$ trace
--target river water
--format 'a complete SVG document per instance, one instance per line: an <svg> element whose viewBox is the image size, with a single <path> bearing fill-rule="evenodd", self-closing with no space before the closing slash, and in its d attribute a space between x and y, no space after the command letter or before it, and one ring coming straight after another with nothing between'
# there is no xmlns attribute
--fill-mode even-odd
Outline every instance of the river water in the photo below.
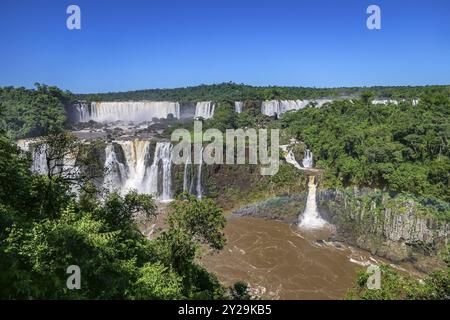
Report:
<svg viewBox="0 0 450 320"><path fill-rule="evenodd" d="M277 221L246 217L229 217L225 231L228 243L220 253L206 256L202 259L203 265L210 271L214 272L225 285L230 286L238 281L245 281L261 298L274 299L342 299L350 287L355 284L357 272L373 259L366 253L342 244L324 241L321 239L328 239L329 231L309 231L301 230L296 226Z"/></svg>

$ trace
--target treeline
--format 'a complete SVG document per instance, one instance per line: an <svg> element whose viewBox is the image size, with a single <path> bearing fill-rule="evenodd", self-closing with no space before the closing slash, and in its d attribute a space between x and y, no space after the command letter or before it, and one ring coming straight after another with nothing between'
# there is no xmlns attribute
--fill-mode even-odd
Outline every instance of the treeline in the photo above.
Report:
<svg viewBox="0 0 450 320"><path fill-rule="evenodd" d="M320 88L292 87L271 86L265 87L260 87L233 83L226 83L169 89L153 89L122 92L117 92L90 94L80 94L77 98L93 101L118 101L141 100L149 100L162 101L166 100L184 102L193 102L209 100L217 102L228 101L264 100L281 99L314 99L327 97L330 98L337 98L341 97L345 98L358 97L366 90L372 91L376 97L390 99L412 99L418 97L425 91L433 93L444 93L450 96L450 86L430 86L422 87L418 86L388 87L378 87Z"/></svg>
<svg viewBox="0 0 450 320"><path fill-rule="evenodd" d="M327 185L335 187L344 186L376 187L387 191L411 194L421 197L434 198L450 202L450 151L449 147L450 125L450 98L443 94L426 94L421 96L420 102L416 107L407 102L396 105L373 105L368 101L358 100L352 101L336 101L324 109L309 108L284 114L278 125L292 136L306 143L312 150L318 166L325 168Z"/></svg>
<svg viewBox="0 0 450 320"><path fill-rule="evenodd" d="M21 87L17 88L11 87L0 87L0 129L12 138L22 138L39 136L45 134L47 130L52 130L61 129L65 127L67 121L66 108L71 106L77 98L69 92L60 90L56 87L36 84L36 89L32 90Z"/></svg>

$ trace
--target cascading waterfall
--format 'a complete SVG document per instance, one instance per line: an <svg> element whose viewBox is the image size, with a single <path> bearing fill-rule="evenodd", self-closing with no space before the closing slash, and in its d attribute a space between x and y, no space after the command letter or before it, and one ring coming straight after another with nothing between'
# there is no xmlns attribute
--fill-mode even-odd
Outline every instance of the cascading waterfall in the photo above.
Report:
<svg viewBox="0 0 450 320"><path fill-rule="evenodd" d="M125 164L128 170L127 174L127 178L121 188L123 192L127 192L133 189L137 190L140 193L149 193L149 184L146 178L147 158L148 160L150 142L143 140L135 140L131 141L116 141L120 145L124 155L126 163Z"/></svg>
<svg viewBox="0 0 450 320"><path fill-rule="evenodd" d="M172 102L164 101L160 102L150 101L130 101L128 102L92 102L90 112L86 112L85 108L81 105L78 109L80 121L85 122L91 120L99 122L113 122L118 121L139 122L152 121L153 118L167 118L170 113L176 118L180 118L180 104L177 102Z"/></svg>
<svg viewBox="0 0 450 320"><path fill-rule="evenodd" d="M78 122L87 122L90 120L89 107L87 103L79 102L81 103L76 104L75 107L77 111L78 115Z"/></svg>
<svg viewBox="0 0 450 320"><path fill-rule="evenodd" d="M261 109L261 113L268 116L279 116L280 114L280 108L279 101L273 100L269 101L263 101L262 104Z"/></svg>
<svg viewBox="0 0 450 320"><path fill-rule="evenodd" d="M235 104L235 112L237 113L241 113L243 110L244 106L244 102L240 101L236 101Z"/></svg>
<svg viewBox="0 0 450 320"><path fill-rule="evenodd" d="M202 174L203 156L203 149L202 147L200 154L200 161L198 169L197 178L197 185L196 190L197 194L197 198L200 199L202 198Z"/></svg>
<svg viewBox="0 0 450 320"><path fill-rule="evenodd" d="M148 193L157 195L159 192L159 182L160 162L162 165L162 191L159 198L162 201L168 201L172 200L172 194L171 187L172 189L171 172L171 146L170 142L158 142L156 145L154 157L153 162L148 171L148 176L150 189Z"/></svg>
<svg viewBox="0 0 450 320"><path fill-rule="evenodd" d="M312 168L313 166L313 153L308 149L306 149L304 155L304 159L302 160L302 164L304 168Z"/></svg>
<svg viewBox="0 0 450 320"><path fill-rule="evenodd" d="M215 106L211 101L207 101L205 102L197 102L196 107L195 115L194 118L200 118L207 119L212 118L214 114Z"/></svg>
<svg viewBox="0 0 450 320"><path fill-rule="evenodd" d="M114 144L108 144L105 149L106 156L105 165L106 171L104 179L104 187L111 191L116 191L120 192L123 185L128 177L127 168L124 164L118 161L116 153L114 149Z"/></svg>
<svg viewBox="0 0 450 320"><path fill-rule="evenodd" d="M120 161L112 144L108 145L105 150L106 155L105 166L108 169L104 179L104 187L112 191L117 191L123 194L133 189L140 193L154 195L161 201L168 201L172 200L171 154L171 146L170 142L157 142L155 148L153 160L150 166L150 141L137 140L131 141L118 141L114 142L122 149L125 164Z"/></svg>
<svg viewBox="0 0 450 320"><path fill-rule="evenodd" d="M283 145L279 147L284 151L284 155L287 162L295 167L300 170L307 172L309 175L308 187L308 191L306 205L304 212L299 218L299 222L298 227L305 229L316 229L324 227L327 223L326 221L321 218L317 208L316 197L316 189L315 176L310 174L314 171L313 164L313 156L312 152L308 149L305 150L304 158L302 162L302 167L296 160L292 150L289 145Z"/></svg>
<svg viewBox="0 0 450 320"><path fill-rule="evenodd" d="M315 100L275 100L263 101L261 107L261 113L270 116L275 116L279 117L282 114L288 111L293 110L299 110L304 108L311 104L317 107L322 107L325 103L332 102L332 100L324 99L319 99Z"/></svg>
<svg viewBox="0 0 450 320"><path fill-rule="evenodd" d="M316 189L315 176L309 176L308 188L308 192L305 210L303 214L299 217L299 221L298 227L305 229L317 229L322 228L326 225L326 221L321 218L317 208L316 197Z"/></svg>

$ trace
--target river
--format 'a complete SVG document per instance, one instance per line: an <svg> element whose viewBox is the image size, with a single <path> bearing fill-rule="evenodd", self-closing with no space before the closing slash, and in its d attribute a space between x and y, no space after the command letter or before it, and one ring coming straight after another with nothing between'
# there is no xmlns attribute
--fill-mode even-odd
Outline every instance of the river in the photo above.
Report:
<svg viewBox="0 0 450 320"><path fill-rule="evenodd" d="M227 239L227 246L219 253L205 256L202 260L203 265L210 271L216 273L221 282L228 286L238 281L244 281L263 298L272 299L342 299L350 287L355 284L357 272L363 268L361 265L366 264L372 259L367 253L339 243L328 242L320 239L328 239L329 231L302 231L296 226L277 221L246 217L235 217L231 216L228 220L225 232Z"/></svg>

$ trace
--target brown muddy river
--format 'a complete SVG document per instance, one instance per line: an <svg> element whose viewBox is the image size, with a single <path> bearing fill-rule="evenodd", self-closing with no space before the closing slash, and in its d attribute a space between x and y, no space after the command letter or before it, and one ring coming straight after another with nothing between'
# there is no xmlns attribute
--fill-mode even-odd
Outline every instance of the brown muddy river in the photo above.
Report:
<svg viewBox="0 0 450 320"><path fill-rule="evenodd" d="M260 297L270 299L342 299L350 287L355 283L357 272L363 268L360 264L368 263L372 258L366 253L341 244L317 240L328 238L328 232L301 231L295 226L276 221L272 221L254 218L229 217L225 232L227 239L227 245L220 253L203 257L202 262L208 270L214 272L225 285L229 286L238 281L245 281L257 292Z"/></svg>

